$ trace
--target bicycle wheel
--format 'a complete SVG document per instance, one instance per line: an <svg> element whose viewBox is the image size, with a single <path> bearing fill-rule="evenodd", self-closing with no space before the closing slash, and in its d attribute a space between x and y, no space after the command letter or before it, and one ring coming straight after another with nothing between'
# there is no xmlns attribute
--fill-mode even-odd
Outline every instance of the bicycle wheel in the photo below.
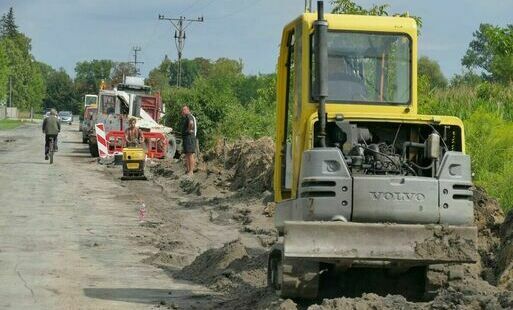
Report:
<svg viewBox="0 0 513 310"><path fill-rule="evenodd" d="M54 139L52 138L50 139L49 148L49 156L50 164L53 164L54 148Z"/></svg>

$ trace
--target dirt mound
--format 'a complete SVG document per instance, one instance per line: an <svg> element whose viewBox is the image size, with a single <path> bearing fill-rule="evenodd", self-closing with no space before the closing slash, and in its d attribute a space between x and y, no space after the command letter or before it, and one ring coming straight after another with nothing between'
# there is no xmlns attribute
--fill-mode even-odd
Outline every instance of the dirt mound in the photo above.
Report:
<svg viewBox="0 0 513 310"><path fill-rule="evenodd" d="M254 252L246 248L240 240L236 240L226 244L220 248L208 250L197 257L191 264L175 274L176 278L187 280L204 285L211 289L220 293L227 299L219 304L225 309L241 309L251 305L261 304L260 308L270 304L270 300L275 300L276 298L267 288L266 277L267 255L265 251Z"/></svg>
<svg viewBox="0 0 513 310"><path fill-rule="evenodd" d="M146 167L152 175L157 176L159 176L167 178L177 178L176 174L175 173L176 166L174 165L172 160L157 160L153 160L146 163Z"/></svg>
<svg viewBox="0 0 513 310"><path fill-rule="evenodd" d="M493 284L496 282L496 272L498 259L497 255L501 242L500 230L504 220L504 214L497 200L489 197L484 190L480 188L476 188L473 195L475 223L478 229L478 250L481 260L475 268L480 277Z"/></svg>
<svg viewBox="0 0 513 310"><path fill-rule="evenodd" d="M318 305L311 305L307 310L330 310L341 309L368 310L383 309L387 310L404 309L409 309L413 310L422 309L469 309L513 309L513 293L508 291L503 291L496 288L483 281L477 280L462 281L455 285L441 291L435 299L429 302L410 302L400 295L393 295L381 296L370 293L357 298L346 298L324 299L322 303ZM287 300L269 307L272 309L285 309L289 310L303 308L297 306L292 300Z"/></svg>
<svg viewBox="0 0 513 310"><path fill-rule="evenodd" d="M215 162L231 172L230 185L230 190L237 190L243 189L246 191L259 193L272 189L273 162L274 152L274 143L271 137L264 137L257 140L243 140L228 144L223 141L218 141L211 151L207 153L204 157L206 161Z"/></svg>
<svg viewBox="0 0 513 310"><path fill-rule="evenodd" d="M184 267L177 275L177 277L203 284L210 287L211 285L218 286L223 285L224 278L230 276L230 271L229 266L237 260L243 259L249 257L246 249L239 239L237 240L226 244L222 248L216 249L210 249L198 256L191 265Z"/></svg>
<svg viewBox="0 0 513 310"><path fill-rule="evenodd" d="M171 253L163 251L159 251L159 252L142 260L143 263L149 264L157 266L170 266L179 267L183 265L188 262L188 257L183 255Z"/></svg>
<svg viewBox="0 0 513 310"><path fill-rule="evenodd" d="M244 188L249 191L258 192L262 192L272 189L271 180L272 182L273 168L274 144L272 139L268 137L264 137L255 141L245 141L239 144L235 144L228 154L228 159L227 164L229 167L233 166L234 171L231 189L235 190Z"/></svg>
<svg viewBox="0 0 513 310"><path fill-rule="evenodd" d="M393 310L400 309L422 309L424 308L422 304L408 302L403 296L397 295L389 295L385 297L382 297L375 294L365 294L358 298L348 298L326 299L319 305L314 305L309 307L308 310L356 309L354 310L379 309Z"/></svg>
<svg viewBox="0 0 513 310"><path fill-rule="evenodd" d="M502 226L500 231L501 239L501 245L498 256L497 270L499 276L498 281L498 285L509 290L513 290L513 211L510 211L507 216Z"/></svg>
<svg viewBox="0 0 513 310"><path fill-rule="evenodd" d="M182 190L186 193L189 194L193 194L193 193L199 196L201 195L201 183L193 179L187 178L182 178L180 181L179 185Z"/></svg>

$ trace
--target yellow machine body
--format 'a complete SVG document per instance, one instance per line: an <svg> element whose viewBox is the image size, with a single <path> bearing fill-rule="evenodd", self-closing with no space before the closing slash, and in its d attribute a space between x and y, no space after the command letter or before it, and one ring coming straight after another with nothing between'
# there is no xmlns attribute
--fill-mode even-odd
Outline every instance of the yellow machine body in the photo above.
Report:
<svg viewBox="0 0 513 310"><path fill-rule="evenodd" d="M311 81L314 74L312 67L313 39L314 25L317 15L313 13L304 13L286 26L283 31L277 70L277 95L275 161L274 177L273 182L276 203L283 200L297 198L297 193L303 151L313 148L313 141L314 125L318 119L317 115L318 103L313 99ZM383 104L379 102L356 103L351 101L343 102L332 102L328 99L326 105L327 121L333 121L338 115L342 115L347 120L377 122L386 122L420 124L430 124L435 123L440 125L457 126L460 130L459 136L461 147L460 151L464 152L464 131L462 121L456 117L423 115L418 115L417 78L417 43L418 29L414 19L407 17L390 17L331 14L324 14L328 23L330 32L376 33L380 34L403 35L409 42L410 48L409 101L403 104ZM286 143L290 144L292 179L290 188L284 188L283 180L285 172L283 168L286 160Z"/></svg>
<svg viewBox="0 0 513 310"><path fill-rule="evenodd" d="M144 176L144 172L145 160L146 154L143 148L131 148L127 147L123 149L123 179L139 179L141 178L146 179Z"/></svg>

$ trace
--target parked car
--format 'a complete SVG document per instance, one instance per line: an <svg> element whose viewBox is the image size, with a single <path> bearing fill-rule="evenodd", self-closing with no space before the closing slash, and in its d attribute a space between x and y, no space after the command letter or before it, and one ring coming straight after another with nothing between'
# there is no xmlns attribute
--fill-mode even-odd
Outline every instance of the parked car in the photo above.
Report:
<svg viewBox="0 0 513 310"><path fill-rule="evenodd" d="M69 123L67 124L71 125L73 121L73 115L71 111L60 111L58 114L60 121L64 123Z"/></svg>

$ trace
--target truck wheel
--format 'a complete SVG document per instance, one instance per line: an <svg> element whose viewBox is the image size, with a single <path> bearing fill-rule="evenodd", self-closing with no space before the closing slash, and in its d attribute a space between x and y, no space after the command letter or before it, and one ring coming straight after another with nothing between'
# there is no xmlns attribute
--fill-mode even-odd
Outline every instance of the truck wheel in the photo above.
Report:
<svg viewBox="0 0 513 310"><path fill-rule="evenodd" d="M94 144L89 142L89 147L90 153L92 157L99 157L98 147L97 144Z"/></svg>
<svg viewBox="0 0 513 310"><path fill-rule="evenodd" d="M268 263L268 283L280 297L285 298L315 299L318 295L319 287L319 262L308 261L301 259L284 259L282 253L280 250L271 252Z"/></svg>

